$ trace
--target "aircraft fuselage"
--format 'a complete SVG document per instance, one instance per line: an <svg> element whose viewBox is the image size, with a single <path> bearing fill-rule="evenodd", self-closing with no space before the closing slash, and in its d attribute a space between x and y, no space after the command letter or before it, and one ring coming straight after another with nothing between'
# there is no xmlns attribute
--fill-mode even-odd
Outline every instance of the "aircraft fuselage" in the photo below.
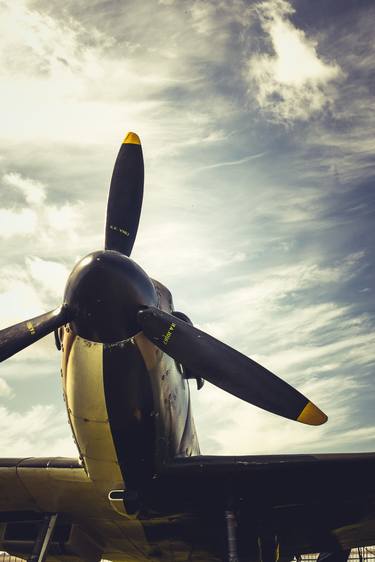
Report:
<svg viewBox="0 0 375 562"><path fill-rule="evenodd" d="M181 366L145 338L137 323L136 314L141 306L155 306L169 313L173 311L172 297L168 289L158 282L153 280L131 259L115 251L101 251L89 255L76 265L67 283L65 302L75 311L75 321L61 328L59 334L62 345L62 372L64 395L73 434L86 470L96 486L106 494L112 489L121 489L141 491L144 483L151 478L158 468L177 456L199 455L199 447L191 411L189 388Z"/></svg>

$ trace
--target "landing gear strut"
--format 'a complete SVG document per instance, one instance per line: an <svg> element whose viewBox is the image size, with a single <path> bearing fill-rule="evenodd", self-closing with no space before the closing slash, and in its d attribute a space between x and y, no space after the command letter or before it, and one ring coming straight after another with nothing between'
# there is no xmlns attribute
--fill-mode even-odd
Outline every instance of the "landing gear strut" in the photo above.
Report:
<svg viewBox="0 0 375 562"><path fill-rule="evenodd" d="M258 558L259 562L278 562L280 555L279 542L276 535L268 534L258 536Z"/></svg>
<svg viewBox="0 0 375 562"><path fill-rule="evenodd" d="M237 546L237 534L236 530L237 524L234 512L230 510L225 510L225 516L227 532L228 559L228 562L239 562Z"/></svg>
<svg viewBox="0 0 375 562"><path fill-rule="evenodd" d="M46 514L43 519L40 525L36 539L34 544L32 553L27 562L44 562L47 555L53 532L56 524L58 514Z"/></svg>

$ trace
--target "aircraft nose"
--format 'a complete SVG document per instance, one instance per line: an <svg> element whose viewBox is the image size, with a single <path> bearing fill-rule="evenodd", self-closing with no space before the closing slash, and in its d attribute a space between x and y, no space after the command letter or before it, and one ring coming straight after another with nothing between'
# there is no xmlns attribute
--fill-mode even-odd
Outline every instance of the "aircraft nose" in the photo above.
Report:
<svg viewBox="0 0 375 562"><path fill-rule="evenodd" d="M113 343L130 338L141 330L137 321L137 313L142 306L157 306L157 296L153 283L144 270L131 259L116 251L107 250L92 253L81 260L74 268L68 280L65 292L64 301L73 312L74 319L71 323L74 330L82 337L91 341L106 343Z"/></svg>

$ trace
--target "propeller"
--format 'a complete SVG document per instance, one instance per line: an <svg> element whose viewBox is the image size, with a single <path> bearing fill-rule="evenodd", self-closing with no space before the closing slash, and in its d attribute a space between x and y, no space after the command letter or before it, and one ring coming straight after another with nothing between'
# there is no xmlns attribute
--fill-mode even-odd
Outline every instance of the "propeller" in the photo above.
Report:
<svg viewBox="0 0 375 562"><path fill-rule="evenodd" d="M142 204L143 194L144 170L142 150L139 137L134 132L129 132L126 136L120 149L116 160L111 181L107 209L107 216L105 234L105 249L118 251L126 255L130 256L137 232ZM7 328L0 331L0 361L3 361L47 335L71 320L73 315L65 305L57 309Z"/></svg>
<svg viewBox="0 0 375 562"><path fill-rule="evenodd" d="M72 316L66 307L63 306L56 309L31 319L14 325L0 331L0 361L7 359L55 330L68 322Z"/></svg>
<svg viewBox="0 0 375 562"><path fill-rule="evenodd" d="M149 308L138 311L138 320L146 337L167 354L196 374L202 373L206 380L239 398L263 409L287 418L311 425L321 425L327 420L327 416L318 408L298 391L265 368L239 352L186 322L154 307Z"/></svg>
<svg viewBox="0 0 375 562"><path fill-rule="evenodd" d="M137 315L138 322L146 337L164 352L169 355L198 377L202 374L208 381L239 398L259 407L284 417L311 425L324 424L328 417L318 408L298 391L259 364L232 348L193 326L181 316L177 317L152 306L142 306ZM130 131L125 138L118 154L112 176L108 201L105 234L105 249L119 252L126 256L130 256L137 232L142 204L144 173L142 149L139 137ZM74 307L68 298L62 307L42 315L0 331L0 361L5 360L56 329L79 316L79 302ZM81 261L71 275L72 283L85 278L84 264L101 262L102 258L94 254ZM82 318L85 323L90 316L90 323L94 317L102 317L101 300L93 300L90 293L89 303L96 302L99 307L100 316L87 313L83 304ZM146 304L148 299L139 300L138 292L126 292L128 300L138 294L134 312L139 309L139 303ZM146 286L152 282L144 272ZM110 284L110 294L114 289L116 284ZM138 281L133 287L138 290Z"/></svg>
<svg viewBox="0 0 375 562"><path fill-rule="evenodd" d="M138 229L143 197L144 169L142 150L139 137L134 133L130 132L126 136L120 149L116 160L111 181L108 201L105 234L105 249L120 251L123 255L130 256Z"/></svg>

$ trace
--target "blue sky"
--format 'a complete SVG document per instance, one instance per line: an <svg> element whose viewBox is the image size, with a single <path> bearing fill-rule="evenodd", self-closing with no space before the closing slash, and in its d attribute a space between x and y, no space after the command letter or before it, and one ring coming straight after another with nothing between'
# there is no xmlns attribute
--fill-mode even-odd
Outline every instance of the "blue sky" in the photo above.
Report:
<svg viewBox="0 0 375 562"><path fill-rule="evenodd" d="M0 5L0 182L1 190L0 225L1 261L0 284L1 327L56 307L61 301L67 275L78 258L103 246L104 218L108 187L119 144L127 130L135 130L142 139L145 161L145 195L142 218L133 257L149 274L171 287L176 308L187 313L198 326L254 358L303 391L329 415L329 422L319 429L302 426L256 409L207 384L199 393L192 388L195 415L203 452L212 454L374 450L375 423L374 406L374 187L374 6L372 2L318 0L214 1L101 1L79 2L4 0ZM59 355L50 336L0 366L0 442L4 455L76 454L64 412L59 372Z"/></svg>

